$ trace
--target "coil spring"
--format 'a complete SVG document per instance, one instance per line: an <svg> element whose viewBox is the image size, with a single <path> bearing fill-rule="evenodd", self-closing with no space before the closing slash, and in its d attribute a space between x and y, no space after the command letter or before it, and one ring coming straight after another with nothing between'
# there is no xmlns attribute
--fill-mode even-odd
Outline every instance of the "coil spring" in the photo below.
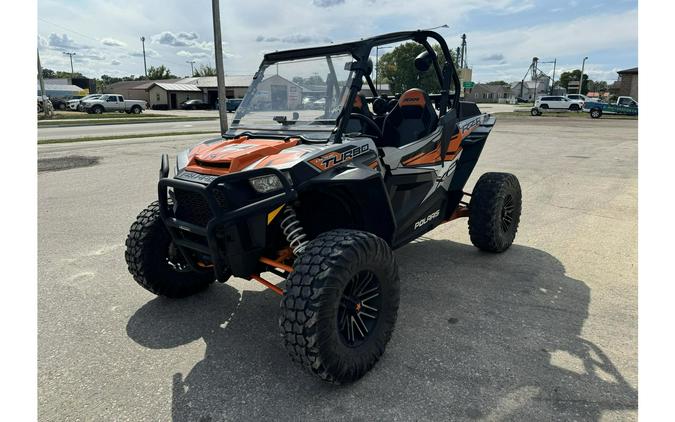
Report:
<svg viewBox="0 0 675 422"><path fill-rule="evenodd" d="M281 221L280 226L282 231L295 255L299 255L303 251L309 240L306 239L306 235L301 225L293 208L289 205L284 208L283 212L285 216Z"/></svg>

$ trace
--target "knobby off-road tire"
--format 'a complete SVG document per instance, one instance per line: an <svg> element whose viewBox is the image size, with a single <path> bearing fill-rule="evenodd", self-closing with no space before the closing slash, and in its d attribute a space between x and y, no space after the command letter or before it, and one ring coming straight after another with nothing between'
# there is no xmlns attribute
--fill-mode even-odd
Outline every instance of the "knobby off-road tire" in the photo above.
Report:
<svg viewBox="0 0 675 422"><path fill-rule="evenodd" d="M178 250L173 247L171 237L160 217L158 202L155 201L139 214L136 220L131 226L126 242L125 258L130 272L137 283L149 291L155 294L172 298L180 298L190 296L207 288L214 280L214 275L212 271L199 272L191 270Z"/></svg>
<svg viewBox="0 0 675 422"><path fill-rule="evenodd" d="M513 242L518 228L522 206L522 196L519 182L515 175L506 173L485 173L479 179L472 194L469 209L469 232L472 243L481 250L492 252L502 252L509 248Z"/></svg>
<svg viewBox="0 0 675 422"><path fill-rule="evenodd" d="M308 244L305 250L295 261L294 271L286 281L279 322L283 342L292 359L323 380L338 384L353 382L365 375L378 361L391 337L397 316L400 295L398 270L392 251L384 240L370 233L341 229L323 233Z"/></svg>

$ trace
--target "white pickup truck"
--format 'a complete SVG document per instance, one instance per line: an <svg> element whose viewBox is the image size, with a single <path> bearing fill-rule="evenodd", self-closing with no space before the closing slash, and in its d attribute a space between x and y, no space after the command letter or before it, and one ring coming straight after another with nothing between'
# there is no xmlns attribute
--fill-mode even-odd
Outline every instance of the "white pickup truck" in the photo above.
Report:
<svg viewBox="0 0 675 422"><path fill-rule="evenodd" d="M128 113L139 114L147 108L147 103L142 100L125 100L122 95L114 94L105 94L96 99L88 100L83 103L86 112L92 114L100 114L104 112L124 112Z"/></svg>

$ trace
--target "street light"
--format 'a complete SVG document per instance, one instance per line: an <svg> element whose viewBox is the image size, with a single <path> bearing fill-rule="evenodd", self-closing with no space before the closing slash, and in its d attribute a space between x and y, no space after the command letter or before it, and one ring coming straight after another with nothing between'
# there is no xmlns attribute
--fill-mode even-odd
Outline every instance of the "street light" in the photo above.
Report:
<svg viewBox="0 0 675 422"><path fill-rule="evenodd" d="M580 77L578 94L581 94L582 86L583 82L583 78L585 62L588 58L589 57L584 57L583 61L582 62L581 74Z"/></svg>
<svg viewBox="0 0 675 422"><path fill-rule="evenodd" d="M424 29L428 31L429 31L441 28L448 28L450 27L446 24L443 24L443 25L427 29Z"/></svg>
<svg viewBox="0 0 675 422"><path fill-rule="evenodd" d="M71 84L74 77L73 61L72 57L77 54L74 52L63 52L63 54L68 55L70 56L71 72Z"/></svg>

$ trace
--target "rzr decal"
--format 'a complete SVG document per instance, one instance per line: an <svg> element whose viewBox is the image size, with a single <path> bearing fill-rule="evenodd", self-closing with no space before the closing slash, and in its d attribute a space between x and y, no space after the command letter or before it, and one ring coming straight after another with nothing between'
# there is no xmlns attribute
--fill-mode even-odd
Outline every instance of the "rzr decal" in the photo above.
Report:
<svg viewBox="0 0 675 422"><path fill-rule="evenodd" d="M324 171L337 165L351 160L354 158L363 154L369 150L369 144L365 144L361 146L349 147L351 148L341 151L332 151L316 158L309 160L309 163L318 169Z"/></svg>

